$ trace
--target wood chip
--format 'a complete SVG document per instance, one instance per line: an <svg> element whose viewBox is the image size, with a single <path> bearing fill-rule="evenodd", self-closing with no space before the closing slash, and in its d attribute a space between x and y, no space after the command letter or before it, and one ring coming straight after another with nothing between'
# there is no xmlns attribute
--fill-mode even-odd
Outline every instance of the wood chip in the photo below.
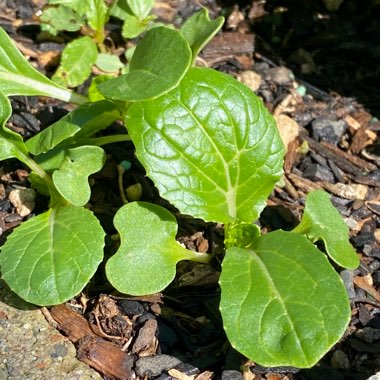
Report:
<svg viewBox="0 0 380 380"><path fill-rule="evenodd" d="M138 354L140 357L145 356L151 356L155 355L157 350L158 344L158 340L156 336L157 330L158 325L156 319L148 319L140 330L137 337L135 342L132 348L132 353Z"/></svg>
<svg viewBox="0 0 380 380"><path fill-rule="evenodd" d="M289 117L288 115L284 114L279 114L274 116L279 132L286 149L288 149L288 145L295 140L296 140L299 134L299 127L296 121Z"/></svg>
<svg viewBox="0 0 380 380"><path fill-rule="evenodd" d="M368 192L368 187L364 185L358 184L352 184L348 185L340 183L335 184L327 182L322 183L323 188L327 190L333 194L346 199L355 200L359 199L360 200L365 200Z"/></svg>
<svg viewBox="0 0 380 380"><path fill-rule="evenodd" d="M174 378L180 380L194 380L196 376L197 375L192 375L190 376L175 369L170 369L168 372L169 375Z"/></svg>
<svg viewBox="0 0 380 380"><path fill-rule="evenodd" d="M355 285L364 290L365 291L378 302L380 302L380 293L376 290L372 284L372 278L370 274L371 279L368 278L368 276L363 277L357 276L355 276L353 280Z"/></svg>

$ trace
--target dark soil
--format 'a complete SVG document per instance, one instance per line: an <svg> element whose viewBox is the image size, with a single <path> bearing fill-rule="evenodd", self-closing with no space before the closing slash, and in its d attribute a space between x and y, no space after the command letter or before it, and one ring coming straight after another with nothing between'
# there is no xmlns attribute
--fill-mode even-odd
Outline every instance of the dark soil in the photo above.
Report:
<svg viewBox="0 0 380 380"><path fill-rule="evenodd" d="M317 188L323 188L332 195L332 200L349 226L351 240L361 259L361 266L355 271L340 271L351 301L352 319L344 338L315 366L307 371L294 368L264 368L247 360L231 348L224 334L219 313L218 262L213 268L184 263L178 266L178 276L165 293L145 298L128 298L115 292L106 281L101 268L82 296L64 305L49 310L61 329L77 345L78 357L104 374L105 378L129 378L135 370L143 378L144 368L151 366L152 376L161 380L191 377L199 380L212 378L243 379L366 379L380 370L380 144L378 136L380 111L379 66L380 5L376 0L360 2L345 0L337 11L328 11L322 1L227 1L156 1L155 12L163 22L179 25L199 8L199 3L209 8L212 17L222 14L228 19L223 30L202 53L198 63L226 72L253 86L252 77L260 80L255 91L276 116L280 130L290 139L285 162L285 185L274 190L260 221L263 230L292 229L301 217L306 193ZM106 167L94 177L93 195L90 204L109 236L106 249L109 255L114 252L112 219L116 209L122 205L117 182L117 163L126 159L132 161L132 169L123 176L124 187L138 183L142 185L143 199L161 204L175 212L158 194L135 158L132 143L109 146ZM53 72L59 59L59 53L71 36L64 35L52 40L41 34L36 13L43 1L0 0L0 24L18 44L23 53L42 71L49 74ZM7 196L16 187L28 187L27 172L17 161L9 160L0 164L0 240L4 241L8 233L24 219L43 211L47 204L43 196L37 196L34 211L23 219ZM37 98L14 97L12 104L14 113L8 126L28 138L68 112L66 105ZM209 224L177 215L180 226L179 240L189 248L204 252L223 250L223 226ZM162 361L177 358L166 369L175 368L177 372L165 370L155 373L160 364L148 362L145 357L155 355ZM124 367L106 367L112 363L119 363L124 360ZM308 150L302 153L307 142ZM118 32L113 24L113 34Z"/></svg>

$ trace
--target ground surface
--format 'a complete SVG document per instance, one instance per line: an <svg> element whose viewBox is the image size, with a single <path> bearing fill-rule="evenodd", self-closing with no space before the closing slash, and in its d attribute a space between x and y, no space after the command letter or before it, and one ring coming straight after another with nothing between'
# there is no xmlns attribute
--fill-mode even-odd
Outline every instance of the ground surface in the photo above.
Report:
<svg viewBox="0 0 380 380"><path fill-rule="evenodd" d="M143 379L144 373L161 379L184 378L207 379L213 377L231 379L296 379L366 379L380 370L380 166L378 132L380 128L378 69L379 48L376 42L379 34L378 15L380 11L376 1L361 3L345 0L337 11L329 12L323 3L314 1L296 2L288 1L248 2L220 4L211 0L200 2L209 8L212 16L223 13L227 20L225 28L203 52L198 63L224 71L240 79L262 97L267 107L275 114L279 128L289 144L285 164L285 186L275 190L260 221L264 229L292 229L302 213L304 196L312 189L322 188L332 194L332 200L350 227L351 239L362 260L358 270L341 272L351 300L352 319L344 339L332 349L318 365L308 371L286 368L266 369L250 363L231 349L223 333L217 308L219 292L217 284L218 274L214 269L183 265L179 267L179 276L162 296L129 300L117 294L104 280L101 271L82 297L70 302L71 309L62 306L49 310L61 330L75 343L80 358L112 378L128 378L134 372ZM63 39L54 42L38 40L39 26L34 14L40 4L30 1L0 0L0 25L8 31L19 47L41 70L50 72L54 67L54 59L67 41ZM123 144L112 148L106 170L96 177L92 205L104 226L111 225L112 209L120 206L115 164L126 157L134 161L132 145ZM62 103L47 104L35 98L18 98L13 101L14 115L9 126L29 137L65 112ZM7 195L18 186L28 186L27 173L16 161L1 162L0 195L0 226L3 233L2 238L23 220ZM221 248L222 232L220 227L180 218L181 241L189 247L202 251ZM52 377L48 371L68 371L56 360L55 346L22 359L47 364L34 372L30 363L30 376L14 375L4 366L0 378L76 378L76 370ZM164 22L179 24L199 8L195 1L158 1L154 11ZM16 311L5 295L0 304L0 327L17 332L26 324L14 320ZM161 202L136 162L135 168L124 180L126 186L139 182L142 186L144 199ZM45 207L44 198L38 198L34 213L40 212ZM66 346L57 333L52 332L53 339ZM120 363L124 365L108 367L107 357L111 358L111 364ZM300 153L306 141L309 148L306 154ZM2 338L3 347L11 347L11 342ZM132 355L120 355L120 346ZM17 341L14 346L29 351ZM20 311L27 319L30 312ZM148 361L156 353L156 361ZM16 333L8 336L18 339ZM93 328L88 329L87 319Z"/></svg>

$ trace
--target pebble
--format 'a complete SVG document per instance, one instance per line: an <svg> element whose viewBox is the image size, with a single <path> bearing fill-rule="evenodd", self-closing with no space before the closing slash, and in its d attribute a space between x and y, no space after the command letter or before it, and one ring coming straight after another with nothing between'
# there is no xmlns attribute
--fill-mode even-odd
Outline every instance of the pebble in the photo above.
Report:
<svg viewBox="0 0 380 380"><path fill-rule="evenodd" d="M351 299L356 297L356 293L354 288L353 277L353 272L354 271L345 269L340 272L340 275L343 281L349 298Z"/></svg>
<svg viewBox="0 0 380 380"><path fill-rule="evenodd" d="M222 374L222 380L243 380L243 376L239 371L233 370L224 370Z"/></svg>
<svg viewBox="0 0 380 380"><path fill-rule="evenodd" d="M347 355L344 352L340 350L336 350L333 354L331 360L331 366L335 368L342 369L349 369L350 365L350 362Z"/></svg>
<svg viewBox="0 0 380 380"><path fill-rule="evenodd" d="M324 141L336 145L339 143L341 137L347 129L347 124L342 120L337 121L328 119L324 119L318 118L320 119L315 119L312 123L312 137L318 141Z"/></svg>
<svg viewBox="0 0 380 380"><path fill-rule="evenodd" d="M362 329L358 330L355 332L355 336L359 339L366 342L371 343L375 341L380 340L380 329L376 329L371 327L365 327Z"/></svg>
<svg viewBox="0 0 380 380"><path fill-rule="evenodd" d="M164 371L175 367L181 363L179 359L171 356L163 354L163 355L150 356L144 357L139 358L136 363L135 368L136 374L141 377L145 377L151 378L159 376Z"/></svg>
<svg viewBox="0 0 380 380"><path fill-rule="evenodd" d="M310 164L306 169L303 174L303 177L310 180L315 181L325 181L327 182L334 183L335 181L333 173L327 168L322 166L323 165L315 164Z"/></svg>
<svg viewBox="0 0 380 380"><path fill-rule="evenodd" d="M293 75L291 71L285 67L281 66L279 67L275 67L268 70L268 74L269 74L271 80L276 84L281 85L285 85L291 82L293 78Z"/></svg>

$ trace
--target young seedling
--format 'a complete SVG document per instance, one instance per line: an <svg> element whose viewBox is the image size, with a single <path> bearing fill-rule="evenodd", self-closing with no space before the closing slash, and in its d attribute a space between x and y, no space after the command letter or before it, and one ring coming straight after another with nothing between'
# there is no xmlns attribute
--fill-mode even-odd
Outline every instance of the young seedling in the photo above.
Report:
<svg viewBox="0 0 380 380"><path fill-rule="evenodd" d="M50 209L17 227L0 250L1 276L15 292L28 301L40 305L50 305L64 302L80 292L95 272L102 259L104 233L95 216L83 207L89 200L88 176L101 168L104 161L102 144L131 139L136 147L136 155L162 196L183 213L203 220L223 223L225 227L225 251L220 279L221 295L220 309L226 333L233 347L251 359L265 366L311 367L342 337L350 318L350 308L344 285L329 259L341 267L356 268L359 260L348 240L348 229L326 193L319 191L309 193L301 222L292 232L276 231L262 235L256 222L282 172L284 148L272 116L253 92L231 77L208 68L191 67L197 54L222 25L223 19L209 20L206 9L188 21L179 32L161 26L148 31L137 47L128 74L111 80L101 78L95 102L82 104L68 115L25 143L19 136L4 126L12 111L5 95L0 96L0 159L16 157L30 167L32 185L51 197ZM111 284L121 292L133 295L149 294L165 289L175 277L177 262L181 260L208 262L210 255L189 251L175 241L177 229L176 221L169 211L157 205L139 201L127 203L116 212L114 224L120 235L121 246L106 264L106 274ZM52 86L32 90L27 86L20 86L6 92L12 81L5 76L0 88L8 95L47 95L63 98L47 78L38 77L23 58L9 45L18 75ZM118 118L124 119L128 135L97 137L93 135ZM315 241L323 241L325 254L314 245ZM13 72L1 60L0 67L3 72ZM65 90L66 101L76 96ZM10 42L1 31L2 41Z"/></svg>

